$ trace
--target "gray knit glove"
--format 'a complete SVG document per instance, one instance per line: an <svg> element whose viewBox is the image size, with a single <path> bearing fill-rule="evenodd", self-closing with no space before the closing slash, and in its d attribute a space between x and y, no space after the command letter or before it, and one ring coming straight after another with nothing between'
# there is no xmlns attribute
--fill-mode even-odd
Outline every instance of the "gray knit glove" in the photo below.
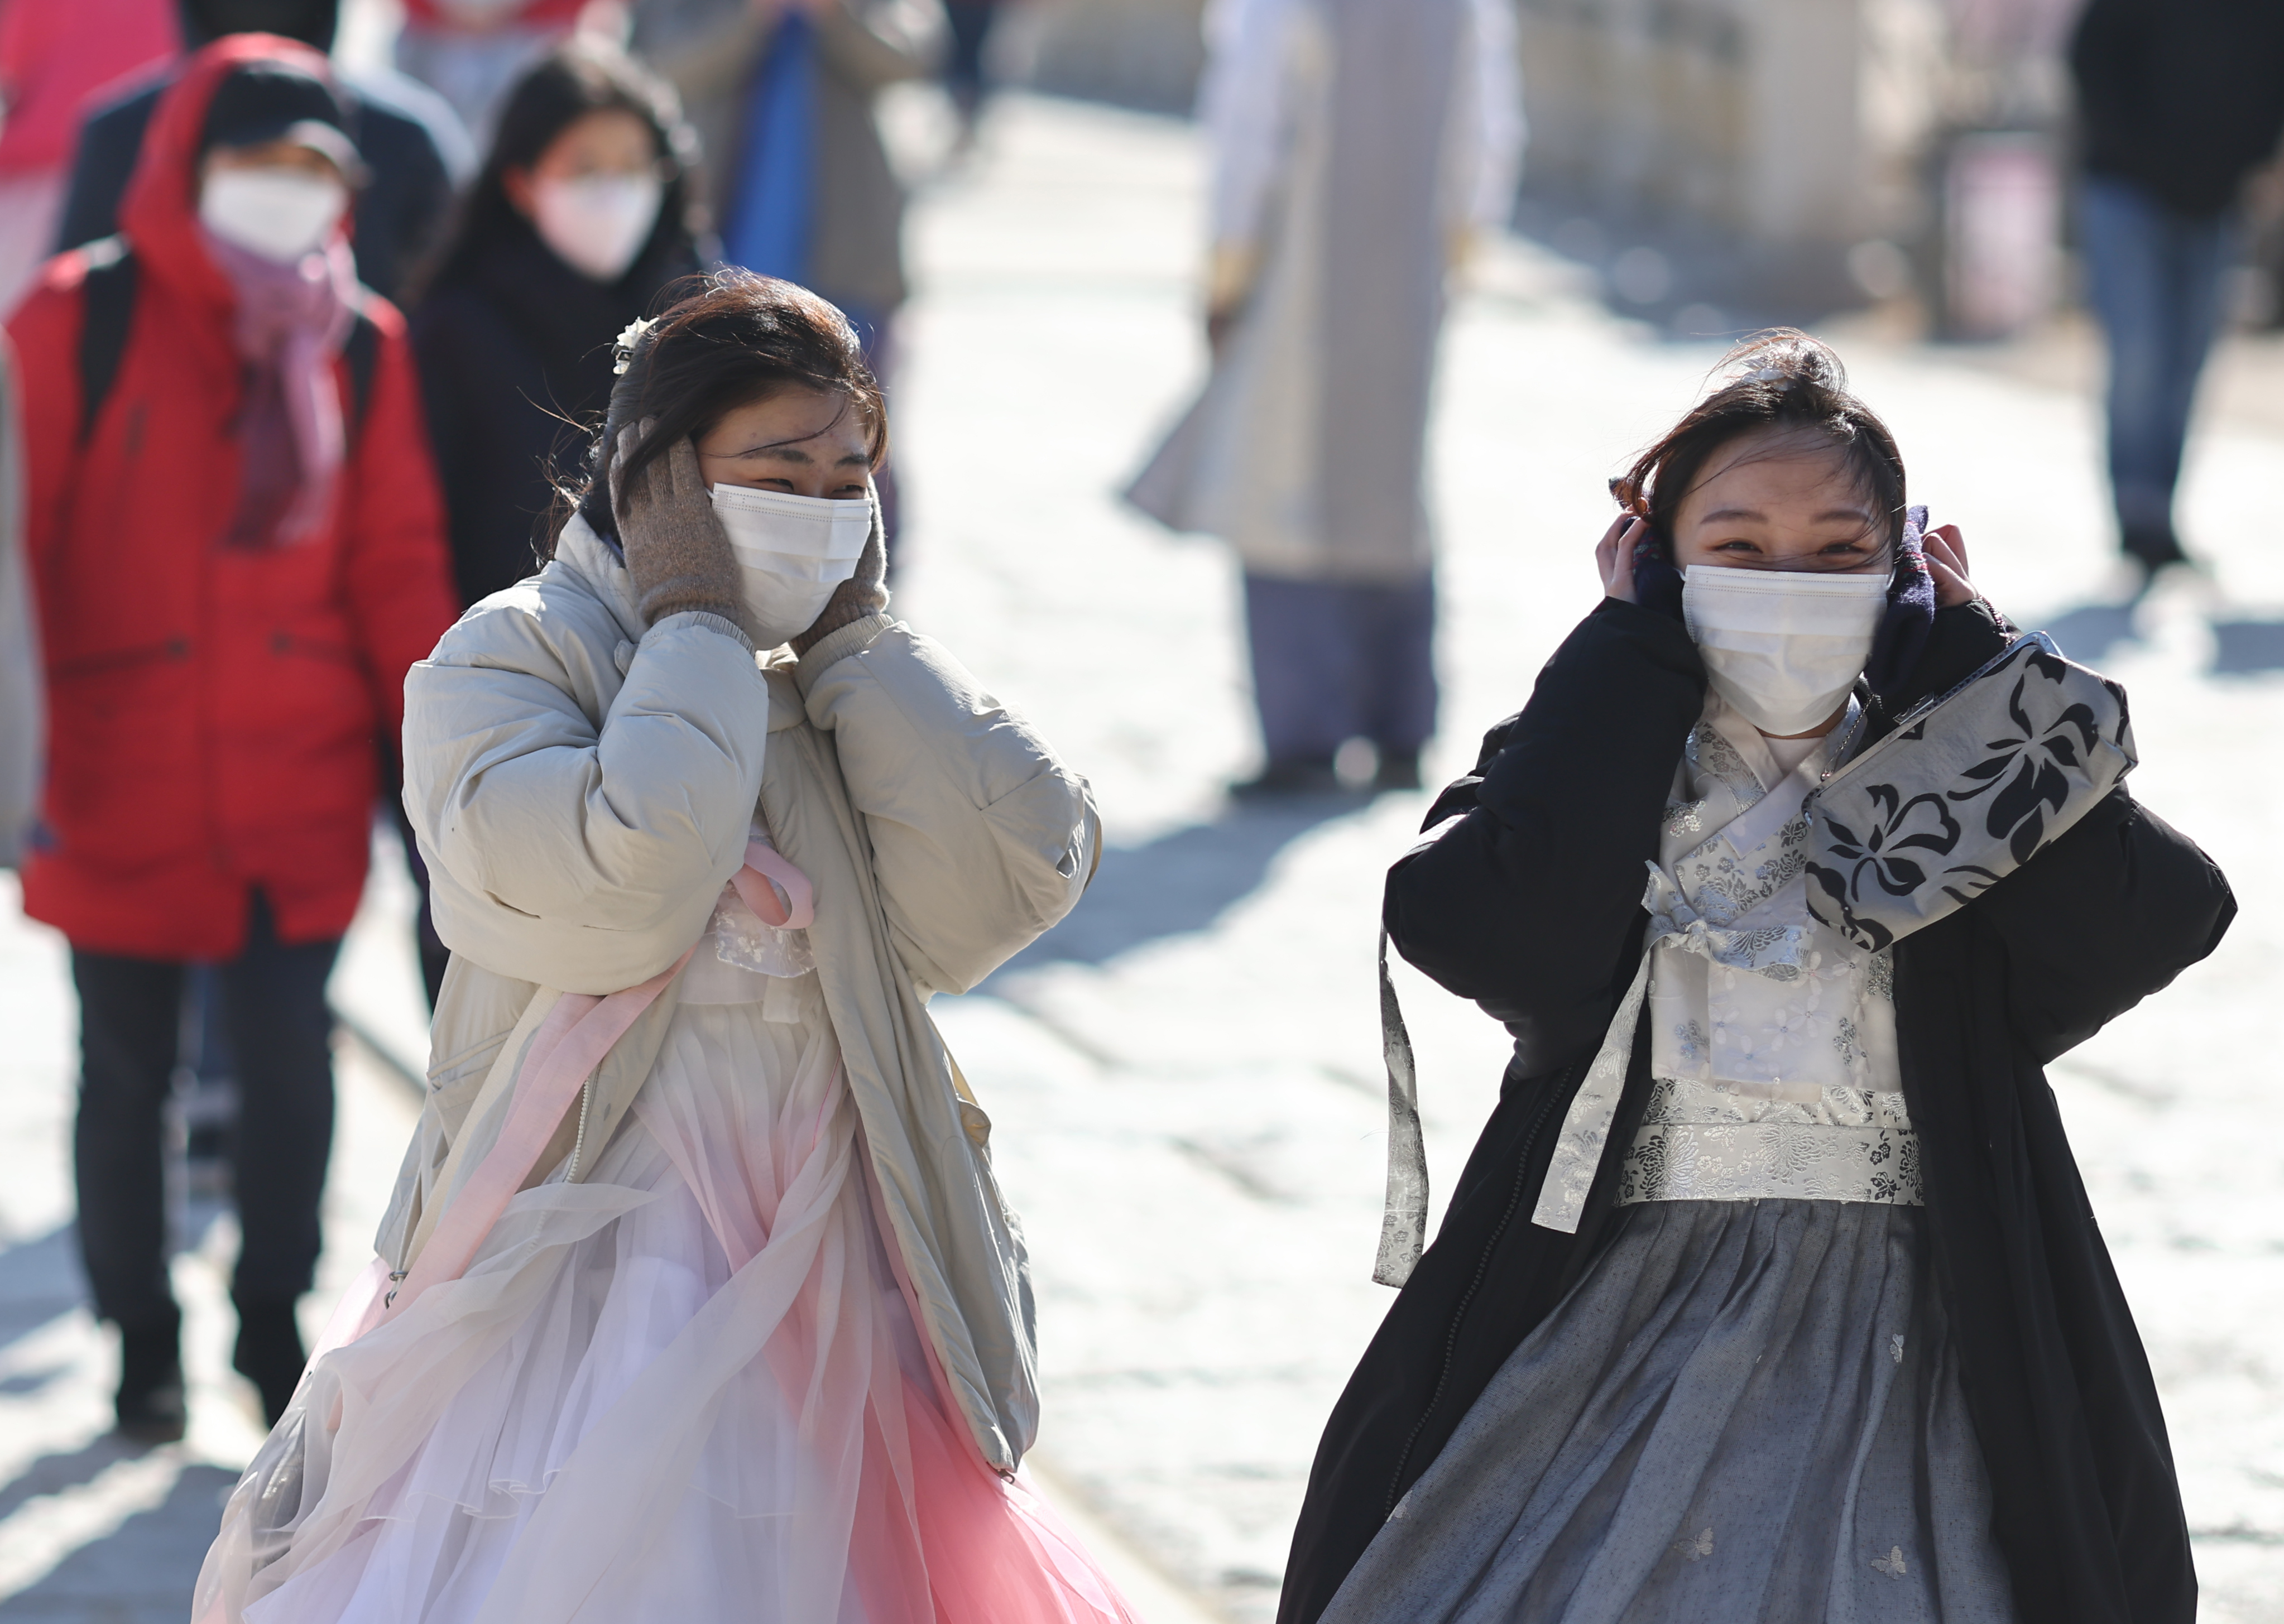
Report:
<svg viewBox="0 0 2284 1624"><path fill-rule="evenodd" d="M637 476L631 489L619 487L614 464L614 484L619 534L637 610L647 625L676 613L699 611L719 615L744 628L739 575L726 535L716 517L691 441L684 437ZM619 460L627 459L636 442L636 428L622 429L617 447Z"/></svg>
<svg viewBox="0 0 2284 1624"><path fill-rule="evenodd" d="M877 495L873 498L871 531L852 577L839 585L812 625L790 642L795 655L802 655L831 632L871 615L885 612L890 600L885 585L886 562L883 524Z"/></svg>

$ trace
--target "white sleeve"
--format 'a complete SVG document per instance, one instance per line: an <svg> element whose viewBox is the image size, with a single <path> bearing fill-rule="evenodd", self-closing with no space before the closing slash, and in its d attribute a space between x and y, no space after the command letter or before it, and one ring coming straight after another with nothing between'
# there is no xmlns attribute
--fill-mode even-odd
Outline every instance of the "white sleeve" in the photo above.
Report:
<svg viewBox="0 0 2284 1624"><path fill-rule="evenodd" d="M671 964L700 935L721 887L740 865L760 786L769 718L768 690L749 647L726 622L697 612L667 615L647 629L599 723L582 707L543 613L486 605L468 615L406 679L405 805L431 874L434 923L446 945L497 973L572 992L605 993L634 985Z"/></svg>
<svg viewBox="0 0 2284 1624"><path fill-rule="evenodd" d="M1091 880L1099 849L1099 824L1088 786L1022 718L991 697L946 649L879 615L830 633L803 657L799 675L811 723L833 736L836 758L853 807L864 817L873 865L892 941L918 985L930 991L964 992L1068 914Z"/></svg>
<svg viewBox="0 0 2284 1624"><path fill-rule="evenodd" d="M1285 152L1287 96L1286 68L1288 31L1297 0L1210 0L1203 22L1208 55L1200 90L1199 114L1211 149L1210 231L1214 246L1257 244L1263 231L1263 215Z"/></svg>
<svg viewBox="0 0 2284 1624"><path fill-rule="evenodd" d="M1458 77L1449 170L1451 187L1448 217L1453 225L1492 231L1507 226L1514 206L1527 132L1519 70L1517 28L1513 0L1468 0L1467 43Z"/></svg>

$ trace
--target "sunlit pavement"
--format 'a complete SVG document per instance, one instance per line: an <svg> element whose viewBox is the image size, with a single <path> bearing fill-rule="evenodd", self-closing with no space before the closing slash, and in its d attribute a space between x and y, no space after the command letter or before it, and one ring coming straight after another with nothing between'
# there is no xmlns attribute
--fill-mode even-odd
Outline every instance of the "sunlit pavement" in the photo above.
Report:
<svg viewBox="0 0 2284 1624"><path fill-rule="evenodd" d="M997 1169L1024 1219L1037 1286L1047 1414L1036 1463L1135 1587L1147 1618L1267 1620L1318 1427L1389 1295L1369 1283L1383 1155L1372 956L1380 871L1407 844L1425 799L1232 813L1218 786L1253 768L1232 566L1210 544L1165 538L1112 496L1197 380L1198 153L1182 124L1068 104L1014 100L997 108L976 162L928 187L911 227L922 290L905 324L896 435L912 525L897 609L948 643L1093 779L1112 843L1091 894L1069 923L978 991L935 1009L993 1120ZM1856 381L1898 431L1918 498L1967 530L1977 579L1998 604L2129 683L2144 756L2135 789L2228 869L2245 910L2218 956L2053 1068L2054 1082L2165 1394L2207 1592L2205 1619L2236 1624L2284 1616L2284 1142L2264 1132L2280 886L2259 859L2284 792L2271 742L2284 737L2284 442L2222 424L2193 456L2184 527L2216 576L2165 588L2133 614L2107 607L2110 570L2089 404L1958 358L1913 349L1850 348ZM228 1218L198 1222L176 1276L190 1311L195 1428L187 1445L138 1456L102 1439L112 1356L82 1309L66 1233L72 1009L60 949L44 931L0 929L0 1619L179 1620L220 1494L256 1440L244 1387L226 1372ZM1430 767L1455 774L1595 594L1589 550L1608 515L1603 480L1682 409L1717 348L1658 342L1586 303L1561 268L1517 246L1492 255L1451 328L1438 441L1447 727ZM1443 1194L1494 1095L1504 1043L1488 1019L1400 972L1420 1056L1433 1174ZM326 1273L336 1283L362 1264L411 1117L411 1089L348 1042ZM384 1050L418 1049L401 876L384 870L335 990Z"/></svg>

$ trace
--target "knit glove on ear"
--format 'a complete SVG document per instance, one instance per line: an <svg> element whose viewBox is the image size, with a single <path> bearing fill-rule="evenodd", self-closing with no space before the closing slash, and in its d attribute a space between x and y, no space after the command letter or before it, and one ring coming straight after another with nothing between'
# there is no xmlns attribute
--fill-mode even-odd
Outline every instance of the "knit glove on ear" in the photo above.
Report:
<svg viewBox="0 0 2284 1624"><path fill-rule="evenodd" d="M887 610L890 597L885 586L886 563L883 525L877 495L873 499L871 531L852 577L839 585L811 627L790 641L795 655L805 654L813 645L839 628Z"/></svg>
<svg viewBox="0 0 2284 1624"><path fill-rule="evenodd" d="M647 625L676 613L700 611L718 615L744 628L739 575L726 535L716 515L691 441L685 437L643 470L630 488L614 488L620 537L638 613ZM623 460L632 450L637 433L631 428L621 432L618 457Z"/></svg>

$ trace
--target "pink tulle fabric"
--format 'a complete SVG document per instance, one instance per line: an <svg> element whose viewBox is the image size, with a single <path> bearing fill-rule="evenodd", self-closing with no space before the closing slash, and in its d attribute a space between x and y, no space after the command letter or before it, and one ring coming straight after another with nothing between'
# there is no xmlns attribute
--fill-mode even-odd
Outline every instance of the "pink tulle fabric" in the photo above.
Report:
<svg viewBox="0 0 2284 1624"><path fill-rule="evenodd" d="M544 1183L516 1195L466 1271L385 1318L377 1312L386 1270L377 1263L345 1294L291 1408L233 1495L196 1591L199 1624L1131 1624L1117 1590L1026 1483L990 1472L950 1400L889 1245L814 977L774 985L768 1003L681 1007L633 1114L582 1184Z"/></svg>

